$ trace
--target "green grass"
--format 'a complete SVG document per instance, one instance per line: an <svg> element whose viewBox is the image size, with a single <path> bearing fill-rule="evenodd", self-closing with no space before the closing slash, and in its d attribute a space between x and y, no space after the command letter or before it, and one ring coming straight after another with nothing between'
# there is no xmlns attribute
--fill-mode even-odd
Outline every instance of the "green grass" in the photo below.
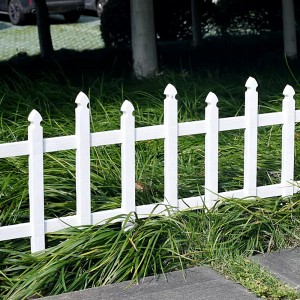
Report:
<svg viewBox="0 0 300 300"><path fill-rule="evenodd" d="M295 300L299 299L300 293L291 288L287 285L277 280L274 275L267 272L257 264L241 255L234 255L230 254L216 260L212 265L217 271L229 278L238 282L251 291L255 291L255 293L258 297L262 297L264 299L273 299L271 300L286 299Z"/></svg>
<svg viewBox="0 0 300 300"><path fill-rule="evenodd" d="M224 199L212 210L185 211L168 214L170 208L166 206L166 215L136 221L130 230L124 230L112 220L101 226L88 226L83 229L72 228L47 235L47 250L30 255L28 239L0 242L0 295L5 299L26 299L30 297L50 295L126 280L138 280L142 277L198 265L209 265L237 281L258 295L271 299L297 299L300 295L246 259L254 254L299 244L300 201L298 195L289 198L255 199ZM78 92L82 89L90 98L92 132L119 129L122 102L127 99L133 102L137 126L163 124L163 90L168 83L174 84L178 91L179 121L199 120L204 118L205 98L209 91L215 92L219 98L220 116L225 117L243 114L244 85L247 79L234 75L222 78L204 77L183 71L179 73L168 72L147 81L137 81L131 78L119 78L102 75L95 79L86 75L75 81L62 72L48 74L32 77L17 73L10 77L0 80L0 142L27 140L27 117L32 109L37 109L43 117L42 125L46 137L74 134L75 127L74 120L75 99ZM75 214L75 150L46 154L44 166L45 178L45 218ZM120 145L92 148L91 155L91 175L92 211L98 211L120 207ZM27 157L1 159L0 170L0 215L1 225L15 224L28 221ZM155 203L163 200L163 140L136 143L136 179L142 188L137 190L137 204ZM182 198L204 194L204 137L199 135L179 138L179 194ZM237 131L220 133L219 179L219 191L243 188L243 131ZM278 181L277 175L280 170L281 130L278 125L259 129L258 185L272 184ZM299 85L288 77L279 77L276 73L266 76L258 75L260 102L260 112L281 111L282 91L286 83L292 84L296 90L296 105L299 109ZM296 150L295 170L300 168L300 159ZM297 137L296 149L300 142Z"/></svg>
<svg viewBox="0 0 300 300"><path fill-rule="evenodd" d="M1 276L2 281L1 288L7 292L6 299L26 299L33 295L49 295L126 280L132 280L136 281L144 276L161 273L197 265L208 264L239 282L260 296L265 296L281 299L292 294L295 300L296 292L280 283L253 263L248 262L245 258L253 254L254 250L261 252L282 247L299 239L295 228L299 227L300 220L299 216L300 202L295 198L289 200L285 199L241 200L232 200L207 213L202 210L178 212L170 216L166 207L167 215L158 216L142 220L136 220L133 228L125 231L116 225L112 225L111 220L102 226L89 226L81 230L72 228L48 235L48 242L51 246L45 251L32 255L25 251L21 252L15 249L19 242L11 242L10 247L3 254L7 256L3 259ZM248 272L242 272L246 265ZM254 275L256 281L251 280ZM126 221L130 221L129 215Z"/></svg>

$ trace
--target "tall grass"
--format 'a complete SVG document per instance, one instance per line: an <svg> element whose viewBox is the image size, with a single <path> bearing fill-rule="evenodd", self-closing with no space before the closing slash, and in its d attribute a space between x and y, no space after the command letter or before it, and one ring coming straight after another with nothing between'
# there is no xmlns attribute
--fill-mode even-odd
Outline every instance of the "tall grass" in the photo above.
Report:
<svg viewBox="0 0 300 300"><path fill-rule="evenodd" d="M31 296L38 296L51 295L126 280L132 280L136 281L146 276L170 271L191 266L218 262L226 255L252 255L254 251L264 252L270 249L279 248L287 244L287 240L294 241L299 240L296 230L300 221L299 215L300 203L298 199L265 199L256 201L244 199L222 201L217 209L207 212L203 210L178 212L170 216L166 206L166 215L158 216L142 220L136 220L134 227L129 230L124 230L116 225L112 225L111 220L102 226L89 226L82 229L72 228L48 235L49 244L55 244L46 250L33 255L13 249L1 250L7 255L2 263L2 270L0 274L2 281L1 287L7 299L26 299ZM129 215L126 221L130 221Z"/></svg>
<svg viewBox="0 0 300 300"><path fill-rule="evenodd" d="M35 296L51 295L124 280L138 280L146 276L196 265L207 264L222 266L221 258L229 254L246 256L299 243L300 204L298 194L291 198L255 199L222 199L213 210L184 211L170 214L167 206L165 215L135 221L133 228L126 230L109 220L102 226L88 226L82 229L72 228L47 235L47 250L30 255L28 239L0 242L0 295L6 299L25 299ZM44 135L48 137L73 134L75 127L74 121L75 97L81 89L90 96L92 131L101 131L119 128L121 103L126 99L133 101L137 126L157 125L163 123L163 91L168 82L174 84L178 91L179 121L204 119L205 96L211 90L219 97L220 117L243 114L244 83L247 78L232 77L217 81L213 78L206 79L184 72L179 74L167 73L148 81L139 82L132 79L102 78L75 85L63 76L45 75L33 81L21 74L15 74L14 80L7 79L0 82L1 102L0 142L20 141L27 138L28 115L32 109L37 109L43 117ZM44 172L45 176L45 216L49 218L75 214L75 151L70 151L45 154ZM91 176L92 210L96 211L120 207L120 169L121 161L119 145L91 148ZM28 221L27 157L1 159L0 170L0 220L2 226ZM137 204L157 203L163 200L163 140L136 143L136 158ZM200 136L179 138L179 197L196 196L203 193L204 175L204 138ZM243 188L243 131L220 133L219 180L219 191ZM277 181L280 170L281 132L279 125L259 129L258 183L263 186ZM261 85L258 89L260 93L260 112L281 110L281 91L286 83L274 75L274 78L257 78ZM296 153L295 169L299 169L300 161ZM296 92L296 101L299 106L299 99ZM296 138L296 150L300 141ZM289 289L282 294L291 293Z"/></svg>

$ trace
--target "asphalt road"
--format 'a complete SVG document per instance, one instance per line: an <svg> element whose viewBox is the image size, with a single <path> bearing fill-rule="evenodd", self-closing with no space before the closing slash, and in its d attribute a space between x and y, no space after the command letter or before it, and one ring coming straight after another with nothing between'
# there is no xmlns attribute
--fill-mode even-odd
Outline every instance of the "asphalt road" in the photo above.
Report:
<svg viewBox="0 0 300 300"><path fill-rule="evenodd" d="M100 23L99 18L92 16L82 15L77 23L73 24L67 24L62 16L58 15L51 15L51 33L53 46L56 51L63 48L68 49L73 49L79 51L90 49L98 49L103 47L100 31ZM12 25L8 20L8 16L0 14L0 61L7 60L16 55L34 55L39 53L39 45L37 29L36 25L16 26Z"/></svg>

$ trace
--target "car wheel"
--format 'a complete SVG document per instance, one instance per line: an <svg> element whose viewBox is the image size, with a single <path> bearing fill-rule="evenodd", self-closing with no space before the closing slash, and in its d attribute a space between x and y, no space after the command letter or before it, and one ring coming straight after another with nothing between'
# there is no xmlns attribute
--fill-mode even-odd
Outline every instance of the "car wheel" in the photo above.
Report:
<svg viewBox="0 0 300 300"><path fill-rule="evenodd" d="M104 6L107 1L103 0L97 0L96 3L96 10L98 17L100 17L103 11Z"/></svg>
<svg viewBox="0 0 300 300"><path fill-rule="evenodd" d="M76 11L71 11L73 12L69 12L64 14L64 19L65 17L66 22L70 23L74 23L78 21L81 15L81 13Z"/></svg>
<svg viewBox="0 0 300 300"><path fill-rule="evenodd" d="M9 3L8 10L9 18L12 24L16 25L20 25L25 23L26 16L21 10L20 5L18 0L11 0Z"/></svg>

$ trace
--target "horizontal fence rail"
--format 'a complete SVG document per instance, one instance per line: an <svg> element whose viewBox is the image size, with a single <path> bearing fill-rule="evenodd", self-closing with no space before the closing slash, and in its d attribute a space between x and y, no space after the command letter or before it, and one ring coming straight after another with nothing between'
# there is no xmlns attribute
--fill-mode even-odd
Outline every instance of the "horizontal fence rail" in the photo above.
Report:
<svg viewBox="0 0 300 300"><path fill-rule="evenodd" d="M294 181L294 157L295 123L300 121L300 110L295 110L294 89L287 84L283 92L284 98L281 112L258 114L258 102L257 83L255 79L251 77L246 81L245 104L245 116L219 118L218 97L210 92L206 98L205 120L178 123L176 91L175 87L170 84L165 88L164 113L164 125L159 125L135 128L134 106L126 99L121 108L122 114L120 122L120 129L94 133L90 133L90 111L88 107L89 99L84 93L80 92L76 99L77 108L75 109L76 123L74 135L59 137L43 138L43 129L40 124L43 119L35 109L29 114L28 141L0 144L0 158L28 155L30 220L26 223L4 226L0 226L0 241L30 237L32 253L45 249L45 234L63 229L69 226L77 226L103 223L107 219L135 211L139 218L144 218L150 215L164 213L166 204L180 210L205 207L211 208L219 198L229 198L289 196L297 192L299 183ZM43 153L76 149L76 215L44 220L44 206ZM121 163L122 199L120 208L91 213L90 166L90 147L121 144ZM135 142L144 141L164 138L164 199L159 203L137 206L135 202ZM193 197L178 199L178 137L205 134L205 195ZM219 132L244 129L244 182L243 189L218 193L218 140ZM257 186L257 133L260 126L282 125L282 166L280 183L264 186Z"/></svg>

